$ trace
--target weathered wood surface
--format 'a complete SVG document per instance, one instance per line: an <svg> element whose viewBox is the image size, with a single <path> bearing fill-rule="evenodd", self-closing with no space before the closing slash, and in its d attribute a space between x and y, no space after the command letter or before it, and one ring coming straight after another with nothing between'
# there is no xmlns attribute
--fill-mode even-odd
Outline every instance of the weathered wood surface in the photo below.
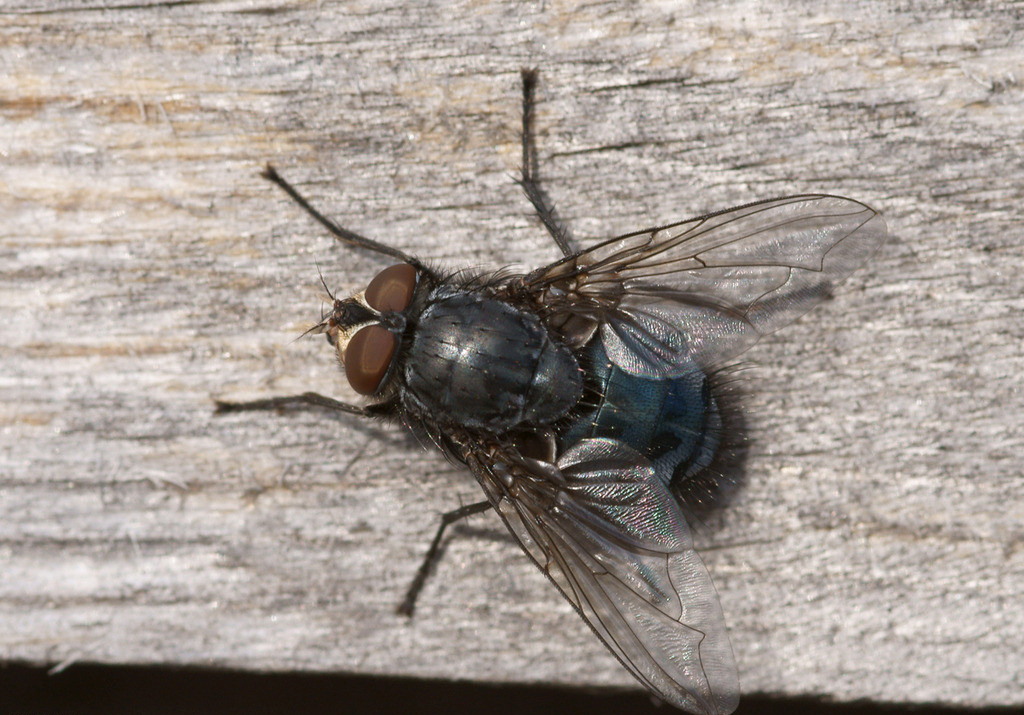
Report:
<svg viewBox="0 0 1024 715"><path fill-rule="evenodd" d="M644 9L598 4L251 2L141 3L5 0L0 11L0 216L0 659L209 664L251 668L409 674L455 678L633 685L631 680L505 535L493 514L472 519L468 537L453 539L411 622L392 613L443 510L480 497L472 478L393 430L318 414L213 416L213 395L240 399L316 389L345 398L347 388L321 339L292 340L319 315L317 264L340 292L363 287L382 261L338 246L256 173L268 159L339 222L440 264L533 266L557 254L510 179L518 164L519 67L540 67L539 139L547 187L578 236L597 238L785 192L826 191L866 200L884 211L894 238L830 302L747 353L751 441L746 490L701 538L729 623L745 691L971 705L1024 703L1024 484L1021 465L1024 416L1024 125L1022 118L1024 7L1018 3L664 3Z"/></svg>

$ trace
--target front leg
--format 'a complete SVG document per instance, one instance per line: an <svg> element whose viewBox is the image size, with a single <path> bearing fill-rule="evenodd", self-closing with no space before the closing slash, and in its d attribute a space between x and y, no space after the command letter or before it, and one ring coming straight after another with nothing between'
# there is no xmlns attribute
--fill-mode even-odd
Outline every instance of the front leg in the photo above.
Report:
<svg viewBox="0 0 1024 715"><path fill-rule="evenodd" d="M221 414L231 412L266 410L291 407L312 407L323 408L364 417L374 417L378 413L374 409L343 402L312 392L307 392L300 395L285 396L241 402L231 402L219 400L215 400L215 414Z"/></svg>

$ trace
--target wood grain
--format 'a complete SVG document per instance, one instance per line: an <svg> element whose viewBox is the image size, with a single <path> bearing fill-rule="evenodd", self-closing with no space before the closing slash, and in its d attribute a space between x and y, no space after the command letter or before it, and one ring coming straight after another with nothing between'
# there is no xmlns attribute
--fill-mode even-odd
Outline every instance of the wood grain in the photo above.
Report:
<svg viewBox="0 0 1024 715"><path fill-rule="evenodd" d="M562 215L585 241L770 196L819 190L857 198L883 209L894 238L834 299L745 355L750 449L743 492L700 536L730 625L744 691L883 701L982 705L1023 704L1024 427L1024 131L1021 117L1024 17L1020 3L684 2L622 7L617 3L251 2L141 3L5 0L0 21L0 659L50 662L165 663L627 686L634 683L511 542L493 514L474 517L450 545L411 622L393 613L443 510L480 498L470 476L393 429L315 413L213 416L213 397L241 399L314 390L351 399L325 344L296 337L319 316L318 265L333 290L361 289L382 263L337 246L257 173L268 159L339 223L439 264L532 267L557 255L511 179L518 162L519 68L539 67L541 170Z"/></svg>

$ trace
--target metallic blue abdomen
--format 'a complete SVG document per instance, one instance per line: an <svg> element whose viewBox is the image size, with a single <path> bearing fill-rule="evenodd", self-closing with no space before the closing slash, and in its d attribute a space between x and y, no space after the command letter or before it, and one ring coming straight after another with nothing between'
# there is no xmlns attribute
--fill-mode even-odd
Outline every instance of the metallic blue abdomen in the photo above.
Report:
<svg viewBox="0 0 1024 715"><path fill-rule="evenodd" d="M607 437L622 441L648 458L665 484L677 485L699 474L710 465L720 445L721 416L707 376L698 367L674 379L649 379L628 374L610 362L598 337L585 350L580 360L586 367L596 396L573 423L560 435L560 452L587 437Z"/></svg>

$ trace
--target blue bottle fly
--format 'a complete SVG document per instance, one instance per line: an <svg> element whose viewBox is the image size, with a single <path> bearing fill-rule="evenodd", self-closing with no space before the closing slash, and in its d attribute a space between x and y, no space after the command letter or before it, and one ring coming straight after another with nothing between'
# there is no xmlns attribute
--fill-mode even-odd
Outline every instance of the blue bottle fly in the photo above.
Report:
<svg viewBox="0 0 1024 715"><path fill-rule="evenodd" d="M353 405L314 393L242 403L218 402L220 412L309 405L365 417L397 419L433 441L447 456L469 467L487 499L446 514L399 611L410 615L448 523L493 508L522 548L625 667L656 696L688 712L727 715L739 704L738 676L721 609L710 576L694 549L687 521L692 483L717 476L718 459L731 434L717 372L762 337L803 315L870 258L887 236L879 213L857 201L820 193L763 201L614 238L581 251L558 220L537 179L531 129L535 72L523 72L522 186L564 257L526 274L444 274L401 251L338 226L318 212L270 166L264 173L341 241L399 261L379 273L361 294L333 301L331 312L311 331L327 334L352 388L367 400Z"/></svg>

